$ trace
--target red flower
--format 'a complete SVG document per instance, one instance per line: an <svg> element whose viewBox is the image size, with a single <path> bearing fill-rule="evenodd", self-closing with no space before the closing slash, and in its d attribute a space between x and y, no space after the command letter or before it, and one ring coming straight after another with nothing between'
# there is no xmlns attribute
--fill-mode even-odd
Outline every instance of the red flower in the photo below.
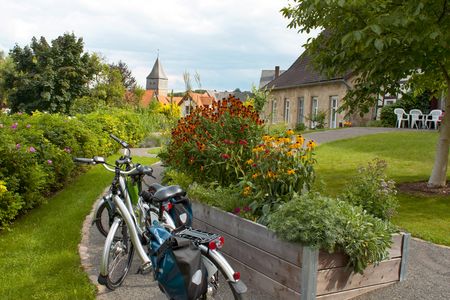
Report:
<svg viewBox="0 0 450 300"><path fill-rule="evenodd" d="M230 140L226 139L222 141L224 142L224 143L229 145L234 144L234 142Z"/></svg>
<svg viewBox="0 0 450 300"><path fill-rule="evenodd" d="M224 159L228 159L232 157L228 154L221 154L221 157Z"/></svg>
<svg viewBox="0 0 450 300"><path fill-rule="evenodd" d="M235 207L237 208L234 208L233 213L235 214L239 214L241 210L239 207Z"/></svg>
<svg viewBox="0 0 450 300"><path fill-rule="evenodd" d="M239 140L239 144L242 145L248 145L248 142L245 140L241 140L243 139Z"/></svg>

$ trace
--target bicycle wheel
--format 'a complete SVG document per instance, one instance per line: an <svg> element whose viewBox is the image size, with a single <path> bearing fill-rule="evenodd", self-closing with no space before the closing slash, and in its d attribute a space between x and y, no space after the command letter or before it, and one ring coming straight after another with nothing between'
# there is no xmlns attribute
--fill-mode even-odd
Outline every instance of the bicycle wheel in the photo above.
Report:
<svg viewBox="0 0 450 300"><path fill-rule="evenodd" d="M110 205L105 199L102 199L100 204L97 208L95 215L94 223L101 234L106 237L108 234L114 218L114 214Z"/></svg>
<svg viewBox="0 0 450 300"><path fill-rule="evenodd" d="M212 277L208 276L209 277L207 294L202 297L202 299L227 300L233 299L238 300L243 300L247 299L244 293L240 292L239 290L243 285L246 291L245 285L241 281L239 284L233 283L227 280L227 277L224 271L219 264L215 263L211 260L218 270ZM211 257L208 258L211 259Z"/></svg>
<svg viewBox="0 0 450 300"><path fill-rule="evenodd" d="M114 238L109 239L105 245L108 250L107 268L106 285L109 289L113 290L122 284L130 268L134 253L134 248L129 235L128 229L124 221L120 220L119 226L111 228L112 231L108 234L114 236Z"/></svg>

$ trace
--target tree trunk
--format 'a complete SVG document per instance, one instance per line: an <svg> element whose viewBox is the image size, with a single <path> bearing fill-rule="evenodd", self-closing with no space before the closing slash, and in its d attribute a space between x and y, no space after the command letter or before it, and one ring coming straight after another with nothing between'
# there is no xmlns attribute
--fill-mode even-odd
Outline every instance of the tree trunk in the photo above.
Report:
<svg viewBox="0 0 450 300"><path fill-rule="evenodd" d="M441 125L439 138L436 149L436 153L435 160L431 175L428 182L428 187L434 188L439 187L443 187L446 185L448 160L450 140L450 80L447 80L447 87L448 87L446 100L445 111L445 115L441 121Z"/></svg>

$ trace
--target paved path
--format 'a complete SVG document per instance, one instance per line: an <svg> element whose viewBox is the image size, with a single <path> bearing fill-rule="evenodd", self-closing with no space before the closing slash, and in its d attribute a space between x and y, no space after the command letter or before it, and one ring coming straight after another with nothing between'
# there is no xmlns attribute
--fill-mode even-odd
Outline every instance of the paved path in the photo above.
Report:
<svg viewBox="0 0 450 300"><path fill-rule="evenodd" d="M438 246L424 241L412 239L410 246L410 257L408 271L406 280L388 287L377 290L359 297L356 299L363 300L408 299L450 299L450 248ZM140 260L135 257L133 266L123 286L112 292L99 285L98 299L105 299L109 300L118 299L165 299L159 290L151 275L144 276L135 274ZM83 239L80 246L80 251L83 265L92 281L96 284L98 273L99 260L104 240L94 225L90 226L92 218L91 214L86 220L83 229ZM337 130L324 131L305 134L305 138L312 139L319 143L329 142L364 135L394 131L406 131L410 129L378 128L359 128L355 127ZM263 300L271 299L250 286L250 292L249 299ZM147 153L147 149L132 149L133 156L153 156ZM162 167L158 164L154 167L156 177L160 177Z"/></svg>

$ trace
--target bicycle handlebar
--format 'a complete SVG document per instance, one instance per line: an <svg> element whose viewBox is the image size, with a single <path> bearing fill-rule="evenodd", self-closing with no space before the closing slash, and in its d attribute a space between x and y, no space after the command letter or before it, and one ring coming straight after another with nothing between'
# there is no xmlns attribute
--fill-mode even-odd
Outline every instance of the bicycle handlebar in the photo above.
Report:
<svg viewBox="0 0 450 300"><path fill-rule="evenodd" d="M110 134L110 137L120 144L121 144L123 148L129 148L129 147L128 143L122 140L113 134Z"/></svg>

